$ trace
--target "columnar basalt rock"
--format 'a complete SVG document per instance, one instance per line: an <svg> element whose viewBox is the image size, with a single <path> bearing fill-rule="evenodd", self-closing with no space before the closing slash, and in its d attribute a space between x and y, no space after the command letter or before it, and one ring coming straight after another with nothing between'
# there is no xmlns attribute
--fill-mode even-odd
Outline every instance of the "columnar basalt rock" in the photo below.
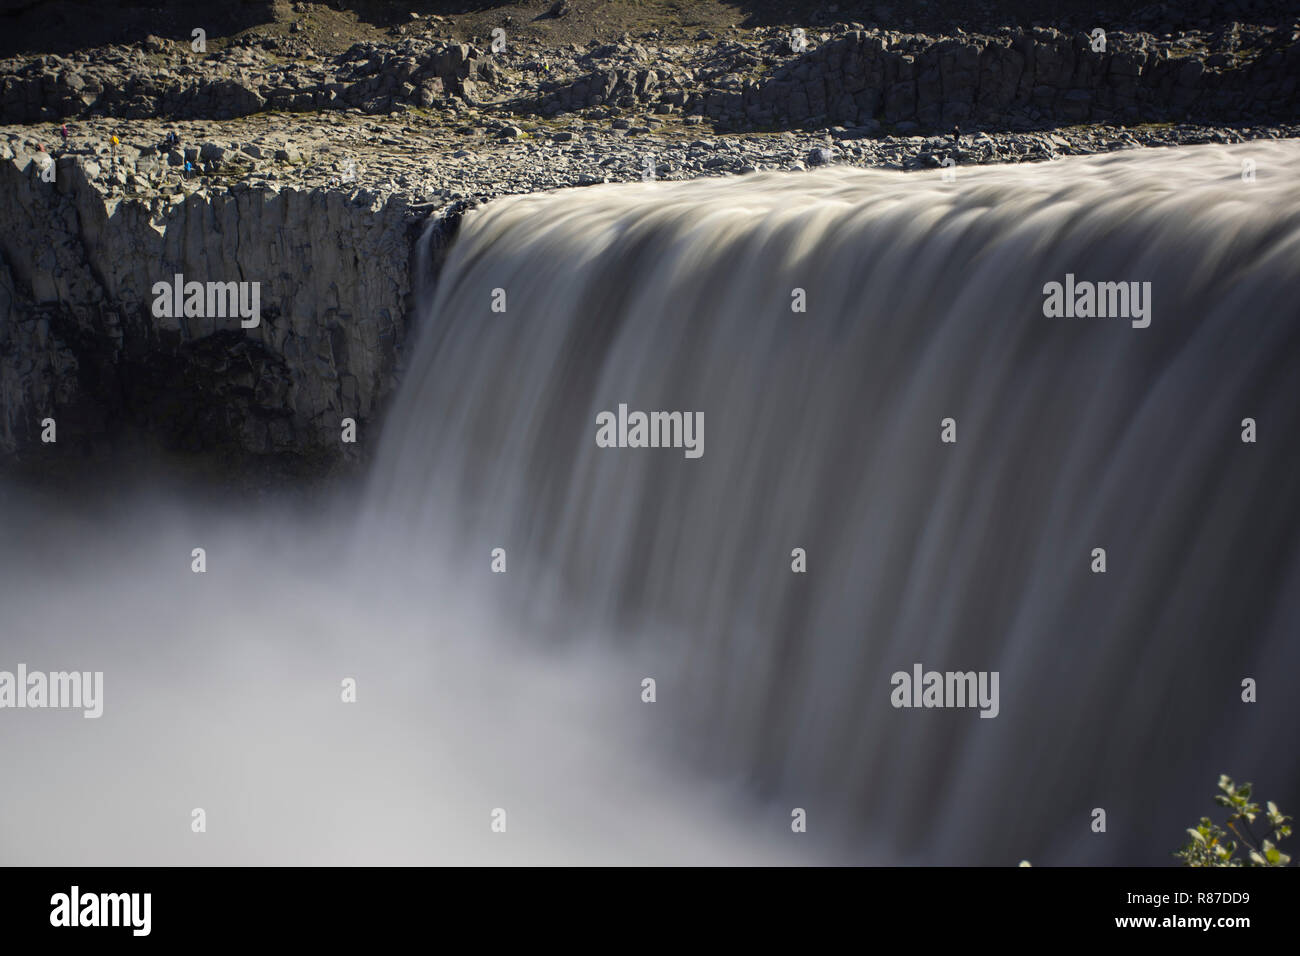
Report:
<svg viewBox="0 0 1300 956"><path fill-rule="evenodd" d="M413 227L422 218L401 196L323 189L233 187L220 193L134 199L105 194L108 170L83 156L60 159L54 184L42 180L37 156L0 146L0 258L0 394L4 395L0 452L12 453L37 440L41 419L61 419L60 440L91 437L111 424L140 423L178 448L230 449L257 454L282 452L339 454L340 419L371 420L389 392L404 331ZM261 316L256 328L242 328L240 318L205 316L158 317L151 287L178 274L200 281L260 283Z"/></svg>
<svg viewBox="0 0 1300 956"><path fill-rule="evenodd" d="M794 52L785 33L770 27L710 45L661 47L653 52L634 42L598 45L566 57L524 46L498 54L459 42L408 38L390 43L364 42L329 57L302 50L292 56L250 40L210 54L194 55L180 42L152 38L131 46L0 61L0 124L97 117L193 119L223 119L270 111L360 110L372 116L400 108L461 107L491 98L546 117L587 109L698 114L720 128L736 130L821 124L864 126L906 123L933 130L959 124L1009 129L1079 122L1146 122L1179 119L1192 110L1203 120L1293 120L1299 111L1300 39L1293 26L1244 26L1172 37L1116 28L1100 45L1088 33L1043 27L941 37L840 23L823 33L811 32L806 51Z"/></svg>
<svg viewBox="0 0 1300 956"><path fill-rule="evenodd" d="M933 38L852 31L825 43L724 104L724 113L740 110L752 124L828 123L850 125L912 122L925 129L948 128L955 124L1013 128L1045 123L1161 121L1181 117L1192 107L1203 118L1233 119L1294 116L1300 108L1300 36L1271 34L1263 47L1229 53L1177 55L1167 46L1149 49L1149 37L1114 35L1105 50L1095 50L1087 34L1068 35L1052 29L1034 29L991 38Z"/></svg>
<svg viewBox="0 0 1300 956"><path fill-rule="evenodd" d="M770 39L755 48L776 66L769 71L744 71L746 50L719 49L712 64L687 72L669 63L651 67L615 60L574 78L545 85L529 107L545 115L597 107L648 107L658 112L697 112L725 129L840 125L864 127L907 124L919 129L949 129L956 124L994 128L1025 128L1053 124L1093 122L1155 122L1182 118L1193 109L1200 118L1232 121L1294 118L1300 111L1300 36L1291 30L1259 31L1248 43L1230 34L1203 48L1159 40L1145 33L1113 33L1102 49L1088 35L1045 28L1008 30L997 36L936 37L842 27L800 56L781 55L781 40Z"/></svg>

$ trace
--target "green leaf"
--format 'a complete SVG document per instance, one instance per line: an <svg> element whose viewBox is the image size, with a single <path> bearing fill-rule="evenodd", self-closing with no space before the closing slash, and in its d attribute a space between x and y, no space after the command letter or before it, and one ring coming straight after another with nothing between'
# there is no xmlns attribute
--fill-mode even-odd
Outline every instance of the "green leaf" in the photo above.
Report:
<svg viewBox="0 0 1300 956"><path fill-rule="evenodd" d="M1221 774L1218 783L1220 793L1213 796L1215 804L1228 809L1226 820L1228 831L1207 817L1201 817L1199 825L1186 831L1192 840L1172 855L1190 867L1286 866L1292 859L1271 841L1285 839L1292 834L1291 818L1283 815L1275 803L1267 801L1265 810L1251 800L1254 785L1249 782L1238 784L1226 774ZM1264 813L1269 824L1260 847L1253 846L1254 840L1233 840L1230 834L1236 834L1236 821L1254 822ZM1244 860L1235 855L1239 848L1247 854Z"/></svg>

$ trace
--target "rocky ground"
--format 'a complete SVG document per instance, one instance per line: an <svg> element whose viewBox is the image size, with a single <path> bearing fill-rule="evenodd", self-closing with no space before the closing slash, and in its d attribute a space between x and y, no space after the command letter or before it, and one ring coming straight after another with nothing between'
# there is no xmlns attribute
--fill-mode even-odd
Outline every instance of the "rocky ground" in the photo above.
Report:
<svg viewBox="0 0 1300 956"><path fill-rule="evenodd" d="M201 43L189 37L194 11L173 4L144 19L122 14L110 36L153 27L137 41L46 53L25 52L0 61L0 134L10 158L40 152L85 163L106 195L152 201L233 188L321 187L403 193L415 205L652 176L665 180L835 163L915 168L1025 160L1137 146L1294 135L1300 116L1300 25L1295 8L1269 0L1138 5L1112 12L1059 2L1032 22L1016 3L764 4L679 3L674 0L560 0L466 9L456 4L275 3L213 8L207 15L219 28ZM25 7L27 35L49 48L83 27L65 3L53 3L40 21ZM1106 42L1097 43L1088 24L1104 24ZM950 35L922 33L948 22Z"/></svg>
<svg viewBox="0 0 1300 956"><path fill-rule="evenodd" d="M100 435L124 420L165 431L184 448L235 447L254 455L338 456L338 417L375 422L395 382L410 304L409 264L420 223L494 196L649 177L666 180L843 164L923 171L1138 147L1300 136L1300 23L1292 6L1272 0L1130 6L1113 13L1062 0L1047 21L1009 1L785 4L611 0L483 5L277 2L213 6L203 50L197 50L186 5L89 20L75 2L35 3L10 16L28 32L6 36L0 74L0 454L31 446L46 408L63 405L77 432ZM145 291L160 269L224 276L256 274L262 262L278 263L263 279L271 311L264 326L237 343L215 328L163 328L148 316ZM167 396L180 382L201 412L177 418Z"/></svg>
<svg viewBox="0 0 1300 956"><path fill-rule="evenodd" d="M651 177L664 180L741 174L770 169L802 169L830 163L903 169L939 169L950 156L956 165L1052 160L1064 156L1138 147L1298 136L1300 123L1221 128L1193 123L1122 126L1082 125L1038 131L866 137L848 128L720 135L708 127L646 117L635 127L631 121L555 123L497 117L472 107L445 117L404 110L382 118L355 112L296 118L290 127L279 117L261 115L225 121L91 120L74 124L66 144L55 128L0 127L0 157L32 165L33 176L53 162L80 164L107 197L165 204L232 189L324 188L357 195L362 202L399 193L430 211L455 201ZM178 146L167 145L168 133L179 136Z"/></svg>

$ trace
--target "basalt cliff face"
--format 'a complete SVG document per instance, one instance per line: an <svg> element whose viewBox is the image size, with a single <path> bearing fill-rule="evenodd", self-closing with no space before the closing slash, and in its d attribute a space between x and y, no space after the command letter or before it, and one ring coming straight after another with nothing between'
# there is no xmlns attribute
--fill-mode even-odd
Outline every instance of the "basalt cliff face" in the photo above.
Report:
<svg viewBox="0 0 1300 956"><path fill-rule="evenodd" d="M443 16L398 11L385 29L320 3L233 8L235 20L198 45L179 6L146 25L131 4L114 6L103 41L72 42L86 16L77 3L22 4L0 61L0 204L0 465L82 456L121 446L127 430L172 451L326 464L366 457L400 373L412 324L412 276L437 274L413 258L441 254L464 208L494 197L621 181L679 180L843 164L957 177L956 169L1151 146L1300 137L1300 26L1288 4L1270 0L1145 6L1097 29L1090 10L1046 24L1028 23L1004 2L948 28L938 3L933 18L871 4L795 4L791 22L736 27L728 5L694 5L711 29L686 28L664 4L601 2L523 16L522 7ZM249 327L228 312L155 310L156 285L175 282L257 284L259 320ZM639 17L662 6L663 22L632 35L600 19L614 11ZM43 45L24 46L33 29L61 11L66 30L47 29ZM442 241L420 250L416 240L431 217Z"/></svg>
<svg viewBox="0 0 1300 956"><path fill-rule="evenodd" d="M54 419L58 445L87 449L121 427L141 426L170 448L256 454L347 455L348 446L340 440L343 419L354 418L363 433L392 387L405 325L414 228L426 214L398 195L325 188L233 188L221 193L128 198L109 194L114 168L84 157L61 158L0 148L0 358L0 452L10 457L41 446L42 423ZM187 281L259 282L259 324L244 329L238 316L158 316L154 286L179 274Z"/></svg>

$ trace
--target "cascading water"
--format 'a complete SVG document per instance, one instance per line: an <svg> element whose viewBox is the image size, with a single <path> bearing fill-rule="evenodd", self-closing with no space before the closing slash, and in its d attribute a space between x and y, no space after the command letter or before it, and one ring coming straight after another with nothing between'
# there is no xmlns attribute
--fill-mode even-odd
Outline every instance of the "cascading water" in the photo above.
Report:
<svg viewBox="0 0 1300 956"><path fill-rule="evenodd" d="M962 169L957 177L845 169L668 184L626 184L499 200L468 214L435 283L426 276L421 329L373 477L367 522L376 542L405 565L425 554L484 584L494 548L504 552L508 572L488 585L541 646L574 635L622 655L627 699L636 701L642 675L655 678L669 771L736 783L783 816L802 806L828 854L872 863L1166 862L1224 770L1297 802L1300 771L1287 743L1299 725L1300 525L1300 190L1293 176L1300 144L1281 142L1134 152L1032 165ZM927 670L999 672L999 713L892 706L892 674ZM620 409L703 413L701 456L677 448L597 447L597 416ZM1076 288L1118 281L1134 294L1119 316L1077 316ZM1045 286L1061 282L1071 315L1047 315ZM1258 682L1258 702L1242 702L1244 679ZM1094 808L1107 810L1107 832L1093 833ZM1257 422L1258 441L1242 441L1245 418Z"/></svg>
<svg viewBox="0 0 1300 956"><path fill-rule="evenodd" d="M500 200L469 213L438 271L422 276L418 335L362 501L340 486L336 510L304 509L276 497L204 500L151 472L137 493L106 482L106 503L0 487L0 669L103 671L102 714L23 709L0 714L0 861L17 864L688 863L1167 863L1226 771L1294 813L1300 787L1291 741L1300 720L1300 507L1300 305L1300 143L1145 151L1037 165L909 174L842 169L683 183L627 184ZM899 707L894 675L933 671L999 676L988 707ZM1133 282L1123 317L1081 317L1084 283ZM635 442L634 412L682 412L658 448L597 446Z"/></svg>

